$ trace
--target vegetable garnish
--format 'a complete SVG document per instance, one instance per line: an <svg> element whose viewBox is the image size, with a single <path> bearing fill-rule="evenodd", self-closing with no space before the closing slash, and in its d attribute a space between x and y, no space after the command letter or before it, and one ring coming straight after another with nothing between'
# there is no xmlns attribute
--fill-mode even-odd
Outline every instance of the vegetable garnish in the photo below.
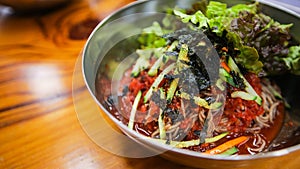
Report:
<svg viewBox="0 0 300 169"><path fill-rule="evenodd" d="M204 6L186 10L178 9L171 10L179 20L164 18L162 22L155 21L151 26L144 29L138 39L140 46L136 51L138 58L125 74L120 87L122 91L121 108L130 112L120 118L129 128L147 136L156 141L178 148L182 148L209 154L231 155L236 154L254 154L247 149L249 145L257 153L264 151L267 146L275 136L269 137L266 133L276 125L277 118L283 118L285 100L278 86L267 77L284 73L300 74L300 44L292 39L289 30L292 24L281 24L260 12L258 6L258 2L247 4L239 4L228 8L226 3L210 1L208 5L204 3L199 3ZM252 143L253 139L260 140L260 144ZM119 116L118 112L113 112Z"/></svg>
<svg viewBox="0 0 300 169"><path fill-rule="evenodd" d="M285 72L290 72L298 75L300 71L299 62L300 55L297 51L295 56L288 52L300 48L299 44L298 46L289 45L292 36L288 32L292 24L281 24L275 21L271 18L262 13L258 13L258 2L251 4L241 4L235 5L230 8L224 3L214 1L210 1L205 12L198 11L193 14L186 14L185 11L175 9L174 14L180 17L184 23L190 22L197 25L199 29L204 27L209 28L219 36L225 36L233 43L235 48L239 49L240 55L236 57L237 62L242 65L251 72L271 74L281 74ZM275 62L279 65L276 69L272 67L272 62ZM226 36L223 32L227 32Z"/></svg>
<svg viewBox="0 0 300 169"><path fill-rule="evenodd" d="M247 92L249 93L247 94L247 93L246 94L242 92L239 93L241 94L234 94L235 97L240 96L241 96L244 98L248 98L245 100L249 100L250 95L251 101L252 100L254 100L258 103L257 104L261 105L262 104L262 100L261 97L260 97L249 83L242 74L238 67L235 63L235 61L231 58L233 57L229 57L228 60L228 64L231 69L236 72L241 79L243 79L245 87L246 92ZM249 96L247 96L246 95L249 95ZM245 97L243 96L246 96L246 97Z"/></svg>
<svg viewBox="0 0 300 169"><path fill-rule="evenodd" d="M238 152L238 148L234 146L234 147L231 148L219 154L223 155L227 155L225 156L232 155Z"/></svg>
<svg viewBox="0 0 300 169"><path fill-rule="evenodd" d="M182 148L193 146L201 145L200 144L200 139L185 141L171 141L167 140L155 139L155 141L162 142L169 145L173 147ZM216 142L221 139L228 135L230 133L226 132L224 133L222 133L214 137L208 138L205 139L205 143L207 144L208 143L212 143Z"/></svg>
<svg viewBox="0 0 300 169"><path fill-rule="evenodd" d="M149 62L150 56L151 58L152 51L150 50L137 50L136 52L139 56L135 65L133 68L132 73L131 71L131 76L135 77L139 75L140 71L144 70L146 68L150 65Z"/></svg>
<svg viewBox="0 0 300 169"><path fill-rule="evenodd" d="M247 141L250 138L246 136L241 136L239 137L238 137L234 139L228 141L216 147L205 152L207 154L212 154L210 155L219 154L233 147L243 143Z"/></svg>
<svg viewBox="0 0 300 169"><path fill-rule="evenodd" d="M142 94L142 93L140 90L137 94L136 98L135 99L130 113L130 117L129 121L128 126L130 129L133 129L133 127L135 116L137 110L138 104L141 98Z"/></svg>
<svg viewBox="0 0 300 169"><path fill-rule="evenodd" d="M155 80L147 92L144 97L144 103L146 103L150 98L152 94L154 89L158 89L157 88L159 84L163 79L166 74L167 74L175 68L175 63L172 64L168 66L168 67L164 69L162 73L160 74L159 75Z"/></svg>
<svg viewBox="0 0 300 169"><path fill-rule="evenodd" d="M217 141L221 139L229 134L228 132L225 132L223 133L211 138L207 138L205 139L205 143L212 143Z"/></svg>
<svg viewBox="0 0 300 169"><path fill-rule="evenodd" d="M225 71L229 73L231 71L227 64L225 62L221 62L221 67L225 70L227 70Z"/></svg>
<svg viewBox="0 0 300 169"><path fill-rule="evenodd" d="M161 139L166 139L166 134L165 125L163 121L163 110L165 107L164 108L165 104L162 108L160 108L159 112L158 123L160 138ZM165 99L165 93L163 89L161 88L159 89L160 93L160 99Z"/></svg>

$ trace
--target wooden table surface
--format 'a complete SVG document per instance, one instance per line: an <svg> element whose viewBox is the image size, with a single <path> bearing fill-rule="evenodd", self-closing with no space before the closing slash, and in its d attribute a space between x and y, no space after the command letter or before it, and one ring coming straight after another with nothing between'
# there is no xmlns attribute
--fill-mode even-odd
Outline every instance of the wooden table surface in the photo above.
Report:
<svg viewBox="0 0 300 169"><path fill-rule="evenodd" d="M80 124L74 103L74 93L85 106L89 107L90 102L85 102L88 96L84 83L72 85L76 67L79 63L77 60L92 29L105 17L115 10L131 2L133 0L74 0L68 4L47 12L28 14L17 14L5 7L0 7L0 168L6 169L25 168L66 168L79 169L84 168L113 169L118 168L127 169L132 168L137 169L154 168L177 169L188 168L168 161L158 156L150 157L141 159L127 158L119 156L105 150L93 142L84 131Z"/></svg>
<svg viewBox="0 0 300 169"><path fill-rule="evenodd" d="M135 0L72 0L68 4L42 12L34 12L30 14L15 13L6 7L0 7L0 169L23 169L31 168L42 169L46 168L53 169L59 168L66 169L149 169L191 169L191 168L168 161L156 155L144 158L130 158L118 155L113 151L107 151L110 149L118 151L119 149L108 143L115 138L110 138L101 142L102 137L110 136L108 132L98 133L97 138L93 134L88 132L90 128L89 124L95 123L88 115L99 111L83 83L80 60L83 47L89 35L95 26L103 19L114 11ZM130 151L139 151L134 149Z"/></svg>

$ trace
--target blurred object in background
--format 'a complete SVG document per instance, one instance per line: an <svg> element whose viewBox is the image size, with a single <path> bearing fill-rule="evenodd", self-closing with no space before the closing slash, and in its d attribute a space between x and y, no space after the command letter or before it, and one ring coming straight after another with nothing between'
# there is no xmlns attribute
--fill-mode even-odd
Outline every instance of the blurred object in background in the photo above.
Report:
<svg viewBox="0 0 300 169"><path fill-rule="evenodd" d="M16 12L21 13L29 13L39 11L47 10L63 5L72 1L73 0L0 0L0 5L2 5L10 7Z"/></svg>

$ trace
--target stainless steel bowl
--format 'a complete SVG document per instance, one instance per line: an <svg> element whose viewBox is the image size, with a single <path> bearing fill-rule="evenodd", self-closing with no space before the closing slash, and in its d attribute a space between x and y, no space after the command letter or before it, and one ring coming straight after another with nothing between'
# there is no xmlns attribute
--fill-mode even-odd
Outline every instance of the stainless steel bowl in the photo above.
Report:
<svg viewBox="0 0 300 169"><path fill-rule="evenodd" d="M165 158L181 164L199 168L213 168L217 169L222 168L260 168L264 169L299 168L300 154L300 144L296 145L276 151L261 153L254 155L242 155L230 157L205 155L201 153L181 149L171 148L166 145L153 142L145 138L139 134L131 130L126 126L118 121L105 107L103 103L106 101L101 97L96 98L95 82L97 78L101 78L102 74L114 74L113 79L125 69L121 63L124 58L130 54L135 47L134 43L126 40L135 35L140 31L142 27L152 24L152 21L160 18L160 12L162 12L167 8L177 6L183 8L187 8L197 0L164 0L154 1L143 1L135 2L119 10L108 17L97 26L89 38L84 49L82 64L84 78L86 85L94 99L105 113L127 136L131 138L139 144L157 153ZM276 20L283 23L295 23L291 31L295 38L300 42L300 15L283 7L265 1L260 4L260 8L267 14L271 16ZM286 98L292 106L291 116L295 119L300 119L300 92L297 86L300 86L300 77L286 76L278 79L278 82ZM105 66L104 65L113 60L118 60L121 62L113 64L121 64L117 69L112 69L108 71L97 74L98 70ZM221 2L225 2L231 5L248 2L245 0L238 0L234 1L220 0ZM116 55L106 55L111 52ZM118 48L113 47L118 46Z"/></svg>

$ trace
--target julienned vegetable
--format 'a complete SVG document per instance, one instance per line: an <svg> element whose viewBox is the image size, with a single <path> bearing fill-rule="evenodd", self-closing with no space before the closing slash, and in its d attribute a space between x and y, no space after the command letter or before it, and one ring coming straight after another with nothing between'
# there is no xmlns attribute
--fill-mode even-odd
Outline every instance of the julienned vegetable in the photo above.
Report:
<svg viewBox="0 0 300 169"><path fill-rule="evenodd" d="M160 139L166 139L166 134L165 125L163 121L163 110L161 107L159 110L158 125L159 129ZM159 89L160 93L160 99L164 100L165 98L165 93L163 89L161 88ZM163 108L165 106L164 104Z"/></svg>
<svg viewBox="0 0 300 169"><path fill-rule="evenodd" d="M229 155L232 155L238 152L238 148L234 146L235 147L230 148L225 151L219 154L227 156Z"/></svg>
<svg viewBox="0 0 300 169"><path fill-rule="evenodd" d="M133 127L135 116L137 110L138 104L141 98L142 94L142 93L140 90L135 98L130 114L130 118L129 120L128 127L131 129L133 129Z"/></svg>
<svg viewBox="0 0 300 169"><path fill-rule="evenodd" d="M164 69L164 71L160 74L159 75L155 80L148 91L147 92L144 97L144 103L148 101L150 98L153 92L153 90L157 89L158 86L163 79L165 75L171 71L175 68L175 64L174 63L168 66L168 67Z"/></svg>
<svg viewBox="0 0 300 169"><path fill-rule="evenodd" d="M249 100L255 100L260 106L262 102L262 101L261 97L260 97L249 83L244 77L238 67L235 63L235 61L231 58L233 57L229 57L228 60L228 64L230 68L234 71L235 71L236 75L237 73L239 77L243 80L245 87L246 92L248 92L249 93L239 94L235 94L233 95L238 97L241 96L245 99L246 98L247 98L246 100L250 99L248 98L250 97L244 95L250 95L251 98L254 98ZM242 93L244 92L240 92L238 93Z"/></svg>
<svg viewBox="0 0 300 169"><path fill-rule="evenodd" d="M180 19L171 27L164 27L164 23L154 22L152 26L146 28L138 39L142 47L136 51L139 57L136 62L128 71L132 76L125 76L122 80L122 96L120 96L121 110L132 110L123 112L121 120L131 129L152 138L156 141L178 148L183 148L210 154L221 154L225 155L240 154L253 154L263 152L278 132L271 132L275 135L265 134L276 125L282 125L273 123L276 118L282 118L284 111L284 100L278 87L264 76L280 73L270 69L271 65L274 61L283 63L284 72L295 73L300 72L299 55L300 50L299 43L291 40L288 29L291 25L282 25L260 12L257 7L258 3L248 4L241 4L227 8L227 4L211 1L204 9L205 11L195 10L174 9L173 13ZM290 51L285 54L283 52L276 54L272 51L266 50L270 47ZM283 36L274 38L278 42L264 43L274 36ZM271 54L266 56L264 49ZM245 33L250 33L248 38ZM259 144L254 140L260 140ZM185 11L195 11L190 13ZM260 42L256 43L259 38ZM131 108L128 103L132 104Z"/></svg>
<svg viewBox="0 0 300 169"><path fill-rule="evenodd" d="M213 155L215 154L219 154L226 151L227 150L242 143L247 141L249 138L245 136L240 136L240 137L230 140L216 147L205 152L205 153Z"/></svg>
<svg viewBox="0 0 300 169"><path fill-rule="evenodd" d="M156 141L164 143L169 145L173 147L182 148L184 148L192 146L196 146L200 144L200 139L196 139L198 140L181 141L175 141L159 140L154 140ZM213 143L218 141L228 135L228 132L224 132L226 133L221 133L221 134L211 138L207 138L205 139L205 143Z"/></svg>

